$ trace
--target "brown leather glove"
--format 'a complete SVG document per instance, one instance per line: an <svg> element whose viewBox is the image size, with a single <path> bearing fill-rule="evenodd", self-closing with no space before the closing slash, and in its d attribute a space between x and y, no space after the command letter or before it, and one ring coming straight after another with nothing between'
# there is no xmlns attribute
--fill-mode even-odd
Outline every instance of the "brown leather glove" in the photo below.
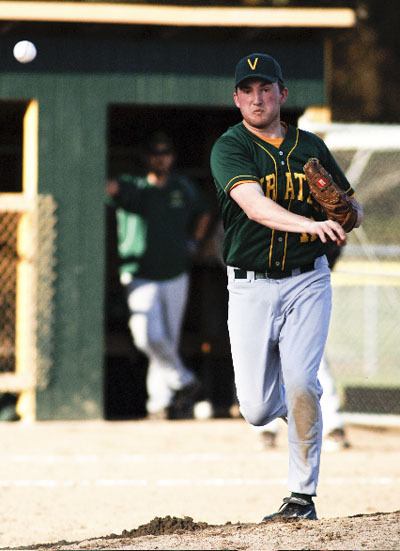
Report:
<svg viewBox="0 0 400 551"><path fill-rule="evenodd" d="M328 219L338 222L347 233L353 229L357 221L357 210L353 205L348 195L336 184L331 176L320 163L317 158L310 158L303 168L314 201L321 206Z"/></svg>

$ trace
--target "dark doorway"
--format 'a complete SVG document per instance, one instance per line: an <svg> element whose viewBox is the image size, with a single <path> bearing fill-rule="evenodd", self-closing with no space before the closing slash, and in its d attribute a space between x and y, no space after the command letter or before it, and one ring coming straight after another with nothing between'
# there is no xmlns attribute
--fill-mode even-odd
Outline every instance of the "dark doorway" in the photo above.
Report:
<svg viewBox="0 0 400 551"><path fill-rule="evenodd" d="M181 352L184 360L197 374L203 384L204 398L212 402L216 416L228 416L230 408L235 402L232 367L226 322L227 308L227 295L225 270L219 259L220 224L215 192L209 168L209 157L213 143L227 128L240 121L240 113L235 109L159 107L124 105L110 105L108 115L108 177L114 177L124 172L137 174L143 172L143 148L149 136L156 131L164 131L172 137L178 154L176 168L186 174L201 188L211 207L212 217L208 238L199 254L194 258L191 271L189 296L181 340ZM123 289L119 281L116 247L117 239L114 211L107 207L107 272L105 306L105 418L110 419L140 418L146 415L145 403L147 398L145 384L147 361L135 348L128 329L128 314ZM286 113L285 120L295 122L300 113Z"/></svg>
<svg viewBox="0 0 400 551"><path fill-rule="evenodd" d="M0 101L0 193L11 192L22 192L22 161L23 123L23 119L27 106L26 101Z"/></svg>

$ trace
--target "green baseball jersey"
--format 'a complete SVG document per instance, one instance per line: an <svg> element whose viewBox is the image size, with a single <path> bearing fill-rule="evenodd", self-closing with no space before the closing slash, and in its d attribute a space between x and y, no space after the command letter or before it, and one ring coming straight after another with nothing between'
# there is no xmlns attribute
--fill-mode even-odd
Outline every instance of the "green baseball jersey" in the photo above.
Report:
<svg viewBox="0 0 400 551"><path fill-rule="evenodd" d="M164 187L158 187L149 183L147 178L124 175L118 178L120 193L108 202L116 208L118 240L118 250L121 261L120 273L130 273L139 277L156 280L165 280L178 276L189 268L189 253L188 243L197 217L208 209L201 194L185 176L171 175Z"/></svg>
<svg viewBox="0 0 400 551"><path fill-rule="evenodd" d="M316 220L322 220L326 218L323 212L313 203L303 169L304 164L311 157L317 157L339 185L349 196L354 192L345 176L325 144L318 136L289 125L284 139L279 149L248 130L242 122L227 130L215 143L211 153L211 168L215 183L225 231L223 253L226 264L248 270L263 271L280 271L294 269L310 263L325 252L325 246L317 236L274 230L248 219L245 213L230 196L230 192L236 185L246 185L246 182L259 182L265 195L289 211Z"/></svg>

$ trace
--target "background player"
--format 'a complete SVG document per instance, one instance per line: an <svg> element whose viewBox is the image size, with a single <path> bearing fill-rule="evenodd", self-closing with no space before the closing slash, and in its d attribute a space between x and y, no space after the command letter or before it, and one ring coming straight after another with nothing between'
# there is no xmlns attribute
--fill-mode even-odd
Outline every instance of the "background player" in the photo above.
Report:
<svg viewBox="0 0 400 551"><path fill-rule="evenodd" d="M193 183L183 176L172 171L175 160L175 152L172 142L168 136L158 133L151 138L146 152L147 174L143 177L124 175L108 182L106 190L116 211L118 231L118 251L121 259L120 278L125 288L130 315L129 325L136 347L147 355L149 362L146 382L148 395L146 407L150 418L176 418L190 416L198 385L195 376L183 363L178 353L181 327L188 291L188 271L193 241L198 242L204 237L208 222L207 206Z"/></svg>
<svg viewBox="0 0 400 551"><path fill-rule="evenodd" d="M270 56L256 52L241 59L236 66L234 100L244 120L231 128L216 141L211 154L211 164L224 224L224 260L227 264L229 298L228 323L237 394L242 415L251 425L261 426L280 417L287 419L289 448L289 487L292 495L285 500L277 513L264 517L265 521L281 516L313 519L317 517L313 498L317 491L322 434L322 423L320 405L321 389L317 375L327 336L331 306L330 272L325 253L327 240L343 246L347 235L338 223L324 218L311 199L303 168L309 157L317 157L344 191L350 195L354 192L323 141L315 135L287 125L281 121L280 111L288 96L279 64ZM361 207L355 202L359 215L358 225L361 220Z"/></svg>

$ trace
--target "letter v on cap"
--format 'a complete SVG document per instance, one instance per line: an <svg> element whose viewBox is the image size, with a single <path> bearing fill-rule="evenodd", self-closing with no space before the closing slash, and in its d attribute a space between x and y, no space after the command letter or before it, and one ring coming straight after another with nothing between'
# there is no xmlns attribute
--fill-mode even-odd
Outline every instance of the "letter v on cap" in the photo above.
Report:
<svg viewBox="0 0 400 551"><path fill-rule="evenodd" d="M258 62L258 58L259 57L255 58L253 62L252 62L250 58L247 59L247 61L250 67L253 71L255 70Z"/></svg>

